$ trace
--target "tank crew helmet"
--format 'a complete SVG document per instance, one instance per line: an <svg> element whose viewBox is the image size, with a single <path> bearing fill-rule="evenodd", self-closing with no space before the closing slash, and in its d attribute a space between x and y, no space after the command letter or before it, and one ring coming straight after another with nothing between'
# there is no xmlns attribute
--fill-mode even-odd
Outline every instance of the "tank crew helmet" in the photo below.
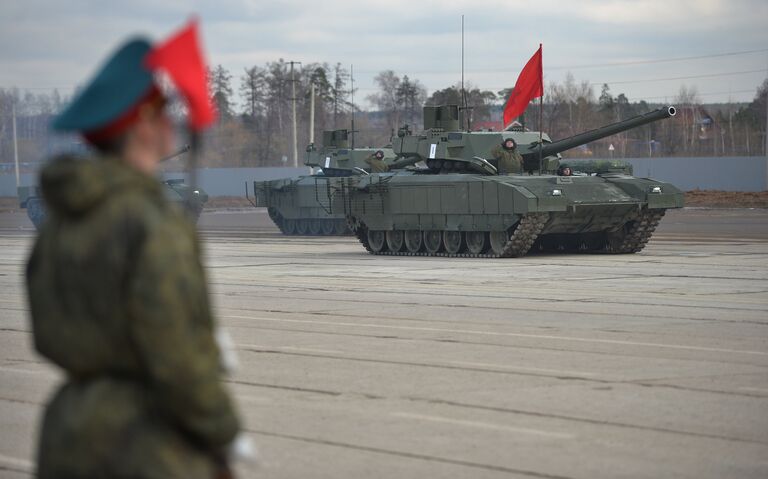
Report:
<svg viewBox="0 0 768 479"><path fill-rule="evenodd" d="M515 148L516 146L516 142L511 138L506 138L502 143L502 147L507 150L511 150Z"/></svg>
<svg viewBox="0 0 768 479"><path fill-rule="evenodd" d="M375 157L380 160L382 160L384 157L384 152L381 150L377 150L375 153Z"/></svg>
<svg viewBox="0 0 768 479"><path fill-rule="evenodd" d="M115 140L140 118L145 115L155 114L164 107L166 100L155 82L152 72L145 64L145 59L152 47L150 42L143 38L134 38L122 45L101 67L87 85L64 110L51 122L54 131L80 133L89 143L97 147Z"/></svg>

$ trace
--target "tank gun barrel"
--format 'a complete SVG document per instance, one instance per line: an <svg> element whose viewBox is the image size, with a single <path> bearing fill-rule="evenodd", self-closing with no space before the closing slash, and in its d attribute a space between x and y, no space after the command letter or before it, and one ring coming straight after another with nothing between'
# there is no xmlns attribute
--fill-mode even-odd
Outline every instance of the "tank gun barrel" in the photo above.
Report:
<svg viewBox="0 0 768 479"><path fill-rule="evenodd" d="M422 160L422 158L416 155L413 155L400 158L389 165L389 169L399 169L407 167L415 164Z"/></svg>
<svg viewBox="0 0 768 479"><path fill-rule="evenodd" d="M544 144L541 149L541 153L542 157L554 155L578 146L656 121L674 116L676 114L676 110L674 106L668 106L618 122L608 125L548 144ZM530 145L527 150L519 151L523 155L539 155L539 149L538 142Z"/></svg>
<svg viewBox="0 0 768 479"><path fill-rule="evenodd" d="M173 159L178 156L190 150L190 148L191 148L189 144L186 144L180 148L170 155L166 156L159 161L164 162Z"/></svg>

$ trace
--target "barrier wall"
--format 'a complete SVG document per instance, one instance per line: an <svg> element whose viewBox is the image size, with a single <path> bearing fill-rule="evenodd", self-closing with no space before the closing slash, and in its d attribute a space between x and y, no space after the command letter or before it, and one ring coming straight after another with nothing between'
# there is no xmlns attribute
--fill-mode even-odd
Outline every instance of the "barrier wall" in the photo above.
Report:
<svg viewBox="0 0 768 479"><path fill-rule="evenodd" d="M768 190L766 183L766 157L690 157L688 158L642 158L625 160L633 165L635 176L652 178L668 182L685 191L697 189L708 190L741 191L763 191Z"/></svg>
<svg viewBox="0 0 768 479"><path fill-rule="evenodd" d="M309 174L309 167L296 168L288 167L267 167L265 168L222 168L198 169L198 181L201 187L211 196L245 196L245 183L249 181L249 194L252 194L252 182L278 179ZM15 174L1 174L0 179L0 196L13 197L17 196ZM21 174L19 183L23 186L36 184L37 179L35 174ZM188 178L185 173L172 172L160 174L163 179Z"/></svg>
<svg viewBox="0 0 768 479"><path fill-rule="evenodd" d="M690 157L688 158L647 158L627 159L633 166L635 176L653 178L671 183L685 191L696 189L736 191L763 191L768 190L766 183L766 157ZM309 168L266 167L268 168L214 168L198 170L198 180L201 187L211 196L245 196L245 182L259 181L291 177L309 174ZM3 173L0 177L0 196L16 196L15 175ZM22 174L21 185L30 185L36 182L35 174ZM165 173L163 178L185 178L184 173ZM250 184L249 194L253 192Z"/></svg>

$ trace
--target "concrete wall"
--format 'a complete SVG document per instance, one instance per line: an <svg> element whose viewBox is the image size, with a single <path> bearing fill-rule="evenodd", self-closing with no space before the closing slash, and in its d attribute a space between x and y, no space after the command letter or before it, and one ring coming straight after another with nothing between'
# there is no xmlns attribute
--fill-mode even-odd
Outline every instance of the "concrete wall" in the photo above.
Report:
<svg viewBox="0 0 768 479"><path fill-rule="evenodd" d="M633 166L635 176L652 178L668 182L685 191L697 189L735 191L763 191L768 190L766 183L766 157L693 157L691 158L649 158L627 159Z"/></svg>
<svg viewBox="0 0 768 479"><path fill-rule="evenodd" d="M198 169L198 181L201 187L211 196L245 196L245 182L249 183L249 195L253 194L252 181L262 181L293 177L309 174L309 167L296 168L288 167L266 167L264 168L220 168ZM187 178L183 173L165 173L163 179L178 178Z"/></svg>
<svg viewBox="0 0 768 479"><path fill-rule="evenodd" d="M17 196L15 175L13 172L9 174L0 174L0 196L7 197L13 197ZM37 179L35 175L30 173L20 174L20 185L24 186L36 184Z"/></svg>
<svg viewBox="0 0 768 479"><path fill-rule="evenodd" d="M671 183L683 190L701 189L735 191L761 191L768 190L765 157L695 157L693 158L642 158L625 160L633 164L635 176L654 178ZM201 187L211 196L245 196L245 182L277 179L305 175L310 171L306 168L268 167L270 168L214 168L198 170L198 180ZM0 196L16 196L15 178L14 174L1 174L0 179ZM30 185L36 182L35 174L22 174L21 185ZM182 178L186 176L182 173L165 173L164 178ZM252 192L251 184L248 192Z"/></svg>
<svg viewBox="0 0 768 479"><path fill-rule="evenodd" d="M268 167L266 168L215 168L198 170L198 181L201 187L211 196L245 196L245 182L261 181L300 176L309 174L309 167L296 168L288 167ZM16 196L15 174L0 174L0 196L9 197ZM20 174L20 184L23 186L36 184L37 180L36 174ZM170 172L161 174L163 179L187 178L187 174ZM249 194L252 194L252 184L249 184Z"/></svg>

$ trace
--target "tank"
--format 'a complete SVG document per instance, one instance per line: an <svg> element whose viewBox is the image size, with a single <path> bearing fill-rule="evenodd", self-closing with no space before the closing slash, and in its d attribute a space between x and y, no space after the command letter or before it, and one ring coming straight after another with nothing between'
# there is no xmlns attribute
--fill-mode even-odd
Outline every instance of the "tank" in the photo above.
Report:
<svg viewBox="0 0 768 479"><path fill-rule="evenodd" d="M349 144L350 132L345 129L323 132L323 145L318 149L312 143L307 147L305 165L311 168L312 174L293 178L253 182L253 207L266 207L271 219L284 235L340 235L351 234L346 221L343 206L337 201L336 192L340 189L342 178L368 175L372 168L365 160L380 151L382 155L382 160L389 167L393 165L396 156L391 148L351 148ZM246 183L246 196L248 196L248 187Z"/></svg>
<svg viewBox="0 0 768 479"><path fill-rule="evenodd" d="M172 203L176 204L185 211L193 222L197 221L209 197L205 191L200 188L193 188L182 179L169 179L161 182L165 196ZM39 186L21 186L16 189L20 207L26 209L27 215L35 227L39 230L46 218L45 204ZM174 158L188 151L190 145L186 145L169 156L164 158L160 161L166 161Z"/></svg>
<svg viewBox="0 0 768 479"><path fill-rule="evenodd" d="M673 185L652 179L632 177L627 164L622 162L582 162L561 160L560 153L583 144L675 115L675 107L668 107L554 142L545 134L523 131L483 132L459 131L457 106L425 107L425 131L415 135L405 127L391 140L400 165L414 165L402 170L346 179L342 187L343 207L350 227L366 250L372 254L489 257L520 257L531 251L611 253L635 253L643 249L667 209L683 207L683 193ZM513 138L523 159L523 174L499 175L490 156L491 149L508 138Z"/></svg>

